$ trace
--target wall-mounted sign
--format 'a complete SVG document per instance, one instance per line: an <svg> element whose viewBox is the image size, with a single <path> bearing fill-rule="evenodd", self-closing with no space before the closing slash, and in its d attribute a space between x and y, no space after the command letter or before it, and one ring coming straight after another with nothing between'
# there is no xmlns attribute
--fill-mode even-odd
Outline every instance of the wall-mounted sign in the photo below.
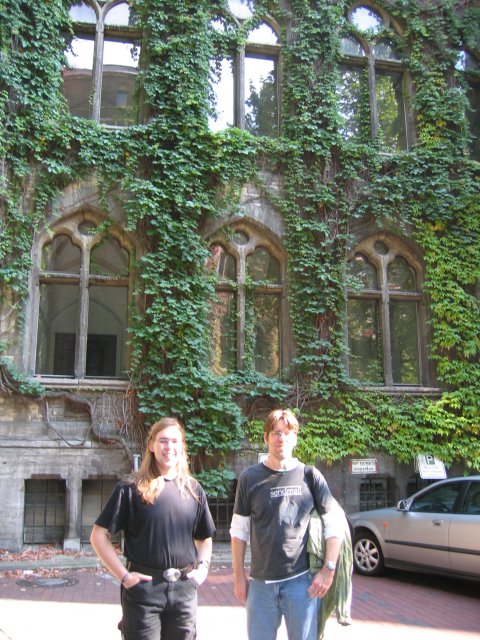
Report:
<svg viewBox="0 0 480 640"><path fill-rule="evenodd" d="M447 476L444 463L430 454L422 454L416 456L416 470L422 479L445 479Z"/></svg>
<svg viewBox="0 0 480 640"><path fill-rule="evenodd" d="M377 459L352 459L350 462L350 470L352 474L373 474L378 473L378 464Z"/></svg>

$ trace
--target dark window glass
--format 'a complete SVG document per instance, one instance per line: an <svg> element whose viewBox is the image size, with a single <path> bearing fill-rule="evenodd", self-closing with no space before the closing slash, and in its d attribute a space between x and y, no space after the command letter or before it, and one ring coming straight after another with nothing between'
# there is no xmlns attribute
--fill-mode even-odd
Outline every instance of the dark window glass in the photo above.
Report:
<svg viewBox="0 0 480 640"><path fill-rule="evenodd" d="M360 286L365 289L378 289L376 270L375 267L370 263L366 257L360 254L356 254L354 258L350 263L349 268L350 274L353 279L352 286Z"/></svg>
<svg viewBox="0 0 480 640"><path fill-rule="evenodd" d="M221 279L230 280L236 280L236 265L235 258L225 250L223 246L219 244L213 244L210 248L211 254L207 262L207 268L212 271L215 271Z"/></svg>
<svg viewBox="0 0 480 640"><path fill-rule="evenodd" d="M36 373L47 375L74 376L75 350L78 318L79 312L79 297L80 289L78 283L69 285L52 283L40 285L40 302L37 337L37 356Z"/></svg>
<svg viewBox="0 0 480 640"><path fill-rule="evenodd" d="M277 283L281 283L280 265L279 261L264 247L257 247L254 252L247 257L247 272L254 282L264 281L268 281Z"/></svg>
<svg viewBox="0 0 480 640"><path fill-rule="evenodd" d="M89 303L87 349L86 376L111 377L124 377L126 373L123 369L126 358L125 350L127 339L126 331L127 323L128 287L116 287L100 286L91 284L89 288Z"/></svg>
<svg viewBox="0 0 480 640"><path fill-rule="evenodd" d="M391 291L397 290L416 291L415 272L408 264L405 258L398 256L388 266L388 286Z"/></svg>
<svg viewBox="0 0 480 640"><path fill-rule="evenodd" d="M261 294L257 293L254 295L253 316L253 329L255 370L269 377L278 376L280 372L280 334L279 330L280 322L280 311L279 296L270 294Z"/></svg>
<svg viewBox="0 0 480 640"><path fill-rule="evenodd" d="M350 139L360 141L362 129L362 104L365 104L365 99L361 100L365 93L365 85L362 81L362 76L366 73L361 69L342 66L340 69L340 84L338 88L338 101L340 120L340 131L344 139Z"/></svg>
<svg viewBox="0 0 480 640"><path fill-rule="evenodd" d="M254 57L247 54L245 58L245 79L246 89L245 128L253 134L273 137L278 135L278 111L276 59Z"/></svg>
<svg viewBox="0 0 480 640"><path fill-rule="evenodd" d="M236 370L237 341L236 336L237 319L236 314L236 294L232 291L217 291L211 303L210 314L210 367L213 373L217 375L225 375Z"/></svg>
<svg viewBox="0 0 480 640"><path fill-rule="evenodd" d="M418 333L417 306L416 302L406 301L390 300L390 304L389 308L390 314L391 348L392 356L392 371L394 384L416 385L420 383L419 358Z"/></svg>
<svg viewBox="0 0 480 640"><path fill-rule="evenodd" d="M81 251L79 247L74 245L70 237L66 235L60 234L55 237L52 241L45 245L42 254L42 270L49 272L57 272L79 274L81 266Z"/></svg>
<svg viewBox="0 0 480 640"><path fill-rule="evenodd" d="M61 544L64 538L65 520L65 481L59 480L25 480L25 500L23 540L24 544Z"/></svg>
<svg viewBox="0 0 480 640"><path fill-rule="evenodd" d="M378 135L381 139L383 146L391 150L398 151L406 147L406 129L403 90L403 78L402 73L394 72L376 71L376 95L378 114Z"/></svg>
<svg viewBox="0 0 480 640"><path fill-rule="evenodd" d="M351 299L348 304L349 368L351 377L357 380L374 384L383 384L383 373L381 351L381 340L379 324L378 302L374 300Z"/></svg>
<svg viewBox="0 0 480 640"><path fill-rule="evenodd" d="M105 238L103 242L92 250L91 255L90 274L115 275L127 276L129 269L129 254L120 244L116 239L110 238Z"/></svg>

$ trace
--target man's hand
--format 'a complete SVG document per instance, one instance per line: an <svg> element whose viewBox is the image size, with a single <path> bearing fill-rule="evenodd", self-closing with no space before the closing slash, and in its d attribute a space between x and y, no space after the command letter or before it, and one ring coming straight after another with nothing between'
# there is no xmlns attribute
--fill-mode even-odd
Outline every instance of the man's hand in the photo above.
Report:
<svg viewBox="0 0 480 640"><path fill-rule="evenodd" d="M123 586L127 589L131 588L136 585L143 581L152 581L152 576L151 576L137 572L128 572L128 576L123 580Z"/></svg>
<svg viewBox="0 0 480 640"><path fill-rule="evenodd" d="M197 564L199 565L185 576L189 579L193 579L199 587L206 579L208 575L209 570L206 564Z"/></svg>
<svg viewBox="0 0 480 640"><path fill-rule="evenodd" d="M308 590L310 597L315 598L322 598L328 591L333 581L334 576L335 572L331 570L324 566L314 577L311 585Z"/></svg>
<svg viewBox="0 0 480 640"><path fill-rule="evenodd" d="M234 594L237 599L244 605L246 605L247 596L248 590L248 581L246 576L244 572L235 572L234 575Z"/></svg>

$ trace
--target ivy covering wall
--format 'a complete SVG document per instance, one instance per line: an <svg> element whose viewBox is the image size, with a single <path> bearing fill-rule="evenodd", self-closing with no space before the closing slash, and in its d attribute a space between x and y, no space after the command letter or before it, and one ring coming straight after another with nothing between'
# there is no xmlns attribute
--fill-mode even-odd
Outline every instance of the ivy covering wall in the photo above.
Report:
<svg viewBox="0 0 480 640"><path fill-rule="evenodd" d="M379 449L405 463L426 449L449 464L460 461L469 469L480 469L480 320L475 288L480 278L479 164L468 157L465 95L451 82L456 56L463 45L480 54L480 9L469 2L400 0L383 5L403 26L402 43L415 89L412 107L416 117L416 143L409 151L387 156L374 144L349 144L338 135L337 74L346 2L258 1L252 23L269 13L283 25L282 136L264 139L234 128L213 135L207 127L209 64L221 34L208 27L212 10L223 7L219 0L133 0L145 33L145 67L140 76L150 115L148 123L111 131L92 121L71 117L61 91L65 39L71 31L67 0L36 3L18 0L0 0L0 291L4 305L22 310L27 297L33 233L44 224L58 193L73 181L95 175L103 196L118 185L124 194L129 230L136 233L143 251L136 264L137 304L133 310L131 381L147 424L162 415L175 413L185 419L194 469L200 476L208 470L212 487L222 485L222 460L240 447L245 434L258 439L258 424L247 422L241 410L260 397L299 409L304 427L298 453L307 461L319 457L329 462ZM248 371L223 378L213 376L208 369L208 301L214 290L214 278L204 270L207 249L198 232L205 218L219 216L238 204L241 190L248 181L258 181L265 168L283 178L284 190L269 196L284 217L289 276L289 298L297 357L280 383ZM345 258L353 240L352 228L362 219L379 229L414 230L413 238L423 251L431 340L429 357L434 361L439 385L445 390L436 397L400 396L364 391L348 378L345 368L344 307ZM2 346L4 356L13 352L14 344L6 341Z"/></svg>

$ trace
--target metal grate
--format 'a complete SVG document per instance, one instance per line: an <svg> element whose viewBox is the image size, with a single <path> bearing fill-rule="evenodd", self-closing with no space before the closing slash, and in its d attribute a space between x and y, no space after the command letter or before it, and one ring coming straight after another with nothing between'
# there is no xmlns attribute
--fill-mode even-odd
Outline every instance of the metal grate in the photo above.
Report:
<svg viewBox="0 0 480 640"><path fill-rule="evenodd" d="M23 544L62 544L64 539L65 517L65 482L61 480L25 480L25 503Z"/></svg>
<svg viewBox="0 0 480 640"><path fill-rule="evenodd" d="M229 541L230 537L229 533L234 504L234 497L223 498L213 497L208 497L208 502L210 510L216 526L216 530L215 539L219 541Z"/></svg>
<svg viewBox="0 0 480 640"><path fill-rule="evenodd" d="M387 478L375 477L362 479L360 486L360 511L363 511L391 506L391 493L389 489L389 479Z"/></svg>

